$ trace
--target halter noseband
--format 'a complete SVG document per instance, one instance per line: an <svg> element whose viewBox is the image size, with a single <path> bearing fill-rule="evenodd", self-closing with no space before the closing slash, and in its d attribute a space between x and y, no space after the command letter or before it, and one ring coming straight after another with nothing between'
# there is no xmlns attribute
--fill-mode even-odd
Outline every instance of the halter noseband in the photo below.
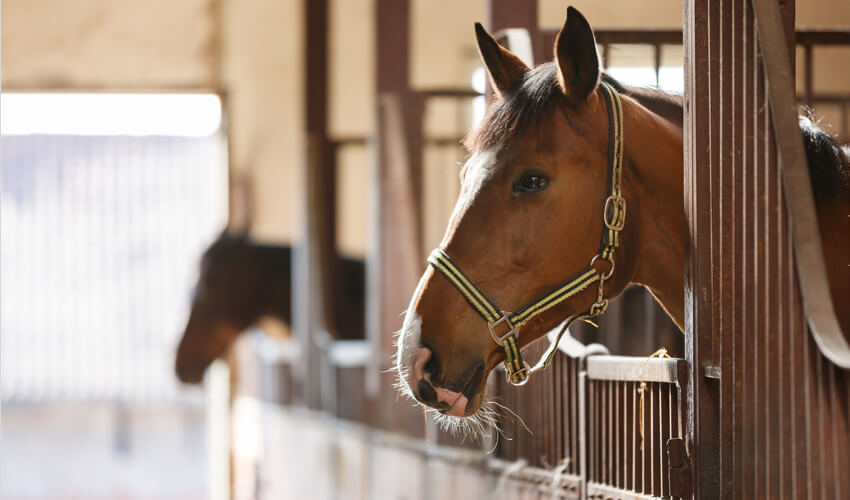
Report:
<svg viewBox="0 0 850 500"><path fill-rule="evenodd" d="M623 133L622 105L618 93L608 84L603 81L600 85L606 103L609 127L607 196L603 210L603 226L599 250L592 258L588 267L543 296L514 312L500 311L460 270L440 248L434 249L427 261L448 280L486 321L492 340L505 349L506 357L504 362L508 382L517 386L524 385L531 374L544 369L552 359L562 336L573 321L600 315L605 312L609 301L604 296L604 283L614 272L614 251L619 245L619 232L624 228L626 203L621 194L621 184ZM543 356L534 367L529 367L522 357L517 340L520 328L532 318L582 291L594 282L598 282L597 300L588 311L569 318ZM605 273L599 272L594 265L598 259L610 263L610 269Z"/></svg>

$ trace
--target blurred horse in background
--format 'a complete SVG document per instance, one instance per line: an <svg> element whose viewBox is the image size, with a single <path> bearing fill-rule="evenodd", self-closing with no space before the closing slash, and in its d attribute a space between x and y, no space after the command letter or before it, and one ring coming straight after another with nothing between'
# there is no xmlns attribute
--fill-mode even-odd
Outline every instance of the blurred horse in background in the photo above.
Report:
<svg viewBox="0 0 850 500"><path fill-rule="evenodd" d="M239 335L268 317L291 327L292 313L292 250L290 246L259 244L250 240L248 235L251 224L252 206L248 178L232 180L232 195L235 207L239 209L233 218L233 223L210 245L201 258L199 279L196 285L190 314L176 353L175 370L178 377L184 383L200 383L206 369L216 358L223 357ZM335 335L333 325L339 325L339 338L355 339L365 337L365 266L361 259L338 257L331 280L334 305L329 330Z"/></svg>
<svg viewBox="0 0 850 500"><path fill-rule="evenodd" d="M197 284L189 318L177 351L176 372L180 380L186 383L200 383L207 367L217 358L223 355L239 335L264 317L270 317L291 326L292 278L292 249L288 246L263 245L252 242L244 235L232 235L225 231L205 252L201 260L200 276ZM347 338L364 338L364 320L365 270L362 259L339 258L334 282L335 304L335 324L346 326L339 331Z"/></svg>

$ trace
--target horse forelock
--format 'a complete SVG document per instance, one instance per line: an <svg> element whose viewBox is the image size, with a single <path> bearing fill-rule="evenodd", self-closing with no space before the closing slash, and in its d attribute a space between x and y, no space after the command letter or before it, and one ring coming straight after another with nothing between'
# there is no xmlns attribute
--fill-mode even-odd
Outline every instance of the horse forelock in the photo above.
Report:
<svg viewBox="0 0 850 500"><path fill-rule="evenodd" d="M551 62L540 65L526 75L519 84L490 106L482 122L464 138L463 145L471 152L477 152L505 145L533 126L536 130L555 109L566 110L569 104L558 82L558 68ZM681 126L683 122L683 100L681 95L650 87L634 87L623 84L604 72L601 80L611 85L620 93L630 96L655 113Z"/></svg>
<svg viewBox="0 0 850 500"><path fill-rule="evenodd" d="M472 152L478 152L499 147L511 141L530 127L539 127L545 118L551 115L553 109L566 109L566 99L558 83L556 66L550 62L539 66L527 74L517 86L504 94L502 98L492 104L482 122L466 136L463 142L465 147Z"/></svg>

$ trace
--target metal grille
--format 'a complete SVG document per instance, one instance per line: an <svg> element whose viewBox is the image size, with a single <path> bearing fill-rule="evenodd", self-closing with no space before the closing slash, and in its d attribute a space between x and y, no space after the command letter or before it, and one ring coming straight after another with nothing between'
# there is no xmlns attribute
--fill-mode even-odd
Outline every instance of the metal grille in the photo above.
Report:
<svg viewBox="0 0 850 500"><path fill-rule="evenodd" d="M503 419L502 428L507 438L500 441L496 454L501 459L511 462L525 458L531 468L557 470L563 495L579 497L585 490L588 498L628 498L671 497L667 443L670 438L683 438L684 427L681 392L685 375L685 360L601 355L587 356L596 351L586 347L584 353L557 354L548 370L540 373L521 388L511 387L499 377L498 390L504 405L520 410L523 421Z"/></svg>
<svg viewBox="0 0 850 500"><path fill-rule="evenodd" d="M684 360L627 358L614 356L599 356L588 358L587 422L588 432L587 446L588 450L588 498L606 498L611 495L621 496L614 491L630 492L635 496L671 497L668 471L669 463L666 446L669 439L682 437L683 425L680 397L679 374L684 368Z"/></svg>
<svg viewBox="0 0 850 500"><path fill-rule="evenodd" d="M173 351L186 317L198 256L223 223L226 195L225 154L221 137L159 137L41 136L3 136L2 141L2 229L0 291L3 299L0 389L4 402L111 399L143 400L175 398L179 390L173 373Z"/></svg>

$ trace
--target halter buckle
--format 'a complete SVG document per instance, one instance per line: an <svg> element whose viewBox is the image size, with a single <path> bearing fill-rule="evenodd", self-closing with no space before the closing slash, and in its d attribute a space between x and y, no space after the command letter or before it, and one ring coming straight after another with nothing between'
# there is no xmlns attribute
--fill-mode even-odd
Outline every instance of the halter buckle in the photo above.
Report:
<svg viewBox="0 0 850 500"><path fill-rule="evenodd" d="M509 319L510 312L502 311L502 317L494 322L487 321L487 323L490 334L492 338L497 344L501 346L504 340L512 335L516 335L519 331L519 327L515 327ZM506 325L509 330L500 336L495 330L502 324Z"/></svg>
<svg viewBox="0 0 850 500"><path fill-rule="evenodd" d="M603 220L606 227L611 230L616 231L621 231L624 227L626 212L626 201L621 195L611 195L606 198L605 205L603 211ZM616 219L612 221L611 218L616 211L617 215Z"/></svg>

